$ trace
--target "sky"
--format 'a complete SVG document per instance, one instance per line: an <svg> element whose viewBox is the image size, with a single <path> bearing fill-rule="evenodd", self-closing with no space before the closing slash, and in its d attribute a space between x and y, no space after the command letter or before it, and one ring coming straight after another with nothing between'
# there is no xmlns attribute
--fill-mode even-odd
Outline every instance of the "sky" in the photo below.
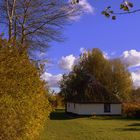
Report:
<svg viewBox="0 0 140 140"><path fill-rule="evenodd" d="M94 48L98 48L102 50L104 54L108 59L115 58L119 58L125 63L129 65L129 69L132 75L133 82L135 87L140 87L140 12L138 13L118 16L116 20L114 21L110 19L106 18L102 15L101 16L101 11L106 7L110 5L114 8L113 9L119 10L119 5L122 0L113 0L113 2L104 0L81 0L80 3L83 8L84 14L79 16L80 17L75 17L70 25L68 25L64 28L63 35L65 38L64 42L59 43L55 42L51 42L51 46L46 52L38 54L40 58L46 58L49 60L49 64L46 65L46 70L42 77L45 81L46 80L51 88L58 92L59 90L58 83L62 78L62 74L70 72L78 57L84 50L88 50ZM135 3L134 8L135 9L139 8L140 2L139 0L130 0Z"/></svg>

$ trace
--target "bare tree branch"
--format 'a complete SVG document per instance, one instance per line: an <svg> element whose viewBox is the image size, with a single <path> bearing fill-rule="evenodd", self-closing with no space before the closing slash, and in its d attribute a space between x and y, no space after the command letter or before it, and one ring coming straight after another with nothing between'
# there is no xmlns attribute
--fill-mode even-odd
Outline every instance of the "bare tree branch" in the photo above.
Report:
<svg viewBox="0 0 140 140"><path fill-rule="evenodd" d="M133 14L137 12L140 12L140 9L138 9L134 10L125 12L120 12L112 13L115 15L120 15L129 14Z"/></svg>
<svg viewBox="0 0 140 140"><path fill-rule="evenodd" d="M3 2L0 2L0 6L2 7L0 10L1 15L0 20L5 19L3 23L7 23L9 27L8 26L9 34L9 39L14 37L17 40L21 42L25 46L36 49L48 47L50 42L54 40L56 41L61 40L62 36L61 35L62 30L64 26L65 25L70 22L70 18L78 15L81 13L80 8L81 7L71 5L68 1L50 0L17 0L19 1L13 0L4 0ZM8 3L6 5L5 1Z"/></svg>

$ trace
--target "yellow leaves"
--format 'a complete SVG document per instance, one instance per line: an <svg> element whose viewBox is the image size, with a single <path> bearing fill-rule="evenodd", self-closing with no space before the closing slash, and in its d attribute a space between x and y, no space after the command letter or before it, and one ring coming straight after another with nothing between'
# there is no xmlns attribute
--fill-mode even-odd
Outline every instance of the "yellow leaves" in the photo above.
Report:
<svg viewBox="0 0 140 140"><path fill-rule="evenodd" d="M114 11L110 9L112 8L109 6L103 11L102 12L102 13L105 17L110 18L111 16L112 20L116 20L116 16L114 15Z"/></svg>
<svg viewBox="0 0 140 140"><path fill-rule="evenodd" d="M136 117L139 118L140 114L140 103L124 103L123 106L123 111L124 115L126 115L128 117L134 117L132 118Z"/></svg>
<svg viewBox="0 0 140 140"><path fill-rule="evenodd" d="M124 0L120 5L120 10L122 10L122 12L115 12L113 11L111 6L109 6L106 8L104 8L106 9L102 11L102 13L105 17L110 18L110 16L112 20L116 20L116 16L118 15L127 14L134 13L139 11L139 9L131 11L131 10L134 6L133 3L127 0Z"/></svg>
<svg viewBox="0 0 140 140"><path fill-rule="evenodd" d="M121 9L125 11L129 11L131 7L132 8L133 7L133 3L132 3L128 1L124 1L120 6L120 10Z"/></svg>
<svg viewBox="0 0 140 140"><path fill-rule="evenodd" d="M118 59L110 60L111 59L106 59L103 54L100 50L96 48L97 49L92 49L92 51L88 52L86 57L82 56L81 57L79 63L80 64L77 64L73 70L68 76L64 76L61 83L61 92L65 92L63 93L67 96L65 97L70 99L70 100L76 97L76 95L79 101L80 97L84 98L85 100L85 96L85 92L87 97L88 92L90 93L89 97L92 95L90 91L84 92L87 87L90 89L91 86L94 90L94 86L90 83L96 82L94 83L99 83L105 87L109 92L117 96L122 100L126 100L125 101L129 99L132 88L132 80L129 72L123 63ZM82 95L83 94L84 94L84 96Z"/></svg>
<svg viewBox="0 0 140 140"><path fill-rule="evenodd" d="M48 101L45 94L46 92L44 88L44 84L40 79L39 75L36 70L36 68L32 65L27 56L26 52L20 53L19 54L19 50L15 47L9 47L10 42L3 41L0 39L1 44L0 45L0 58L0 122L1 120L0 127L0 140L33 140L37 139L41 129L44 124L44 122L49 114L50 110L49 102Z"/></svg>

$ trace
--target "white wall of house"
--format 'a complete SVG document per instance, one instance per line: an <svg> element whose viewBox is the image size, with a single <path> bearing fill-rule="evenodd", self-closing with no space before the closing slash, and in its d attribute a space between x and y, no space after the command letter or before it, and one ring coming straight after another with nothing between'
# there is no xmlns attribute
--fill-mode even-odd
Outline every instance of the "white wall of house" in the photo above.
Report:
<svg viewBox="0 0 140 140"><path fill-rule="evenodd" d="M92 114L101 115L121 115L122 113L122 105L120 104L110 104L110 112L104 112L104 104L85 104L71 103L67 103L67 112L74 113L80 115L94 115Z"/></svg>

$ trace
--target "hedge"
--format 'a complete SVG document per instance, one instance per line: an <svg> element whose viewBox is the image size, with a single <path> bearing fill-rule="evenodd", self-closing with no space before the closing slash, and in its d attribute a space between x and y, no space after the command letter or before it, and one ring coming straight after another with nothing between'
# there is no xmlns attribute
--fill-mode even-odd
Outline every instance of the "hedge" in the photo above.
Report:
<svg viewBox="0 0 140 140"><path fill-rule="evenodd" d="M50 112L50 106L48 101L44 84L40 79L40 77L36 69L32 63L30 61L26 52L21 53L17 47L10 45L6 41L0 40L0 140L39 140L39 135L48 116Z"/></svg>

